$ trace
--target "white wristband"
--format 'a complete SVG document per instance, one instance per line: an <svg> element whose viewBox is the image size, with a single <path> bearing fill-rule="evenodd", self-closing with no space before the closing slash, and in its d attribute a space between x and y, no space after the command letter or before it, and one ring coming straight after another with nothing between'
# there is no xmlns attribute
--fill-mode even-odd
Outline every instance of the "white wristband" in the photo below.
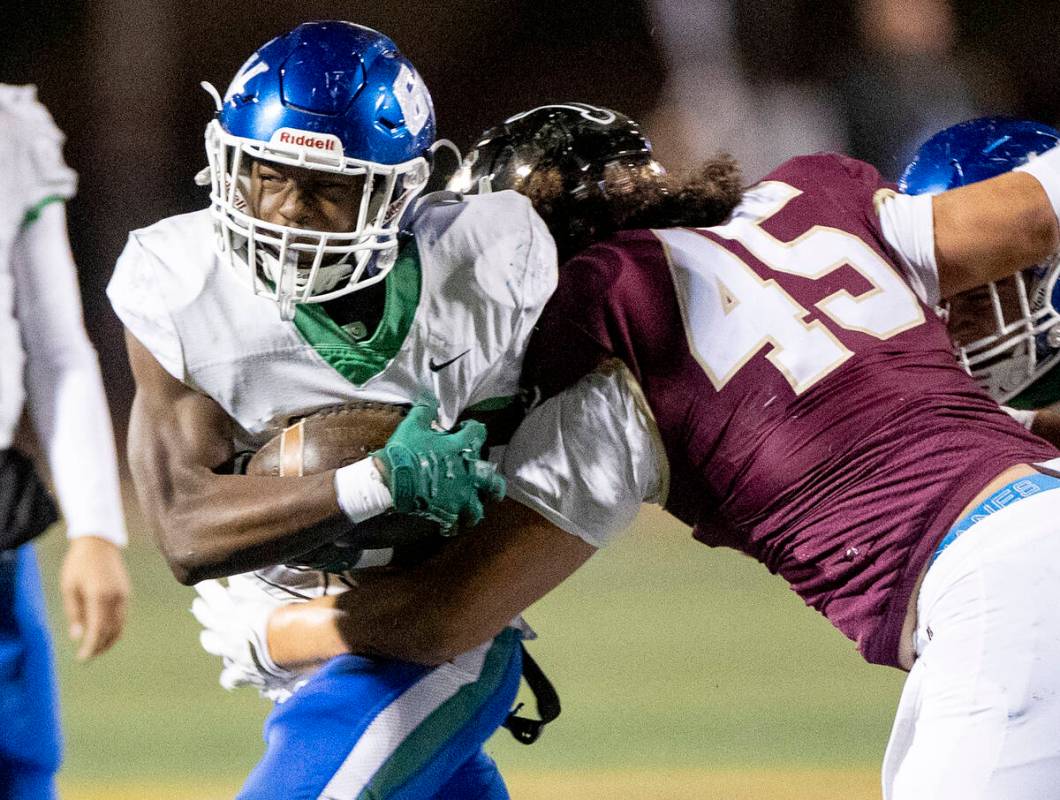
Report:
<svg viewBox="0 0 1060 800"><path fill-rule="evenodd" d="M1055 147L1038 156L1032 158L1026 163L1018 167L1014 171L1026 172L1039 181L1046 193L1056 215L1060 220L1060 147Z"/></svg>
<svg viewBox="0 0 1060 800"><path fill-rule="evenodd" d="M1019 423L1027 430L1031 430L1036 415L1036 411L1030 410L1015 409L1007 406L1001 406L1002 410Z"/></svg>
<svg viewBox="0 0 1060 800"><path fill-rule="evenodd" d="M342 510L352 522L359 523L384 512L392 507L393 503L390 491L375 465L373 457L370 456L359 461L336 470L334 482L338 504Z"/></svg>

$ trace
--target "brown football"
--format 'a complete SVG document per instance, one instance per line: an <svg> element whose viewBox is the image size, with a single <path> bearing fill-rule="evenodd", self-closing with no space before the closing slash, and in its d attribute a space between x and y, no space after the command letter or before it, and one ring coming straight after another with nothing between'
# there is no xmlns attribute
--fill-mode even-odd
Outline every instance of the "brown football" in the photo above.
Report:
<svg viewBox="0 0 1060 800"><path fill-rule="evenodd" d="M363 459L371 452L382 448L407 412L404 406L364 401L357 401L340 406L323 409L294 421L256 452L247 464L246 473L252 475L295 476L313 474L337 468Z"/></svg>
<svg viewBox="0 0 1060 800"><path fill-rule="evenodd" d="M408 410L405 406L365 401L356 401L340 406L327 408L295 420L254 454L246 464L246 474L264 476L294 476L314 474L348 465L383 447ZM394 548L389 564L398 565L419 559L434 549L435 542L440 539L438 525L420 517L387 513L351 527L349 534L291 563L339 573L354 568L361 551ZM371 562L378 564L378 556Z"/></svg>

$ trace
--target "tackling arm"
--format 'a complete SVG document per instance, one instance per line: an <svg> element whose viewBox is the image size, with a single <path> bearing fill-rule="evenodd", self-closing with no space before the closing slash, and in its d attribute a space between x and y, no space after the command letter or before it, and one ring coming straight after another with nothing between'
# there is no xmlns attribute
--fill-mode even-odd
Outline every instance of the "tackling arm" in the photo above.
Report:
<svg viewBox="0 0 1060 800"><path fill-rule="evenodd" d="M302 477L260 477L217 475L213 470L233 457L231 420L213 400L183 385L169 374L133 335L126 333L127 348L136 386L128 439L128 455L139 500L167 562L178 580L185 584L280 563L328 542L350 525L337 504L333 471Z"/></svg>
<svg viewBox="0 0 1060 800"><path fill-rule="evenodd" d="M1041 177L1018 170L994 178L943 192L933 198L935 248L941 296L946 298L971 288L991 282L1043 261L1057 251L1060 241L1060 228L1048 189L1042 181L1049 181L1048 171ZM1040 162L1051 161L1060 155L1060 149L1036 160Z"/></svg>
<svg viewBox="0 0 1060 800"><path fill-rule="evenodd" d="M661 503L666 496L668 467L656 426L633 375L618 361L609 362L531 412L507 445L503 461L510 488L523 504L508 500L472 533L450 543L434 558L401 574L358 578L358 585L342 595L278 610L271 619L267 641L275 661L296 669L343 652L382 655L426 663L439 663L497 634L511 619L568 577L602 545L629 526L643 501Z"/></svg>
<svg viewBox="0 0 1060 800"><path fill-rule="evenodd" d="M268 647L274 662L288 668L305 667L342 653L382 656L428 664L439 664L498 634L519 613L550 591L582 565L597 549L580 538L562 531L526 507L508 499L471 532L449 542L439 554L412 568L399 573L359 575L357 585L345 593L282 607L273 613L268 625Z"/></svg>

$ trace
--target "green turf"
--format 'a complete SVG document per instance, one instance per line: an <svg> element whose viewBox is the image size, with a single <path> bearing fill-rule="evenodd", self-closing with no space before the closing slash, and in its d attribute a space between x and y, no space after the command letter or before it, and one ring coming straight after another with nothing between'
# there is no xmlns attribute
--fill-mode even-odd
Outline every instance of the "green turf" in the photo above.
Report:
<svg viewBox="0 0 1060 800"><path fill-rule="evenodd" d="M691 541L686 530L650 510L620 543L594 557L579 573L526 615L542 637L531 648L560 691L565 713L532 748L517 744L503 731L489 745L501 765L522 771L756 766L871 767L879 762L902 678L899 672L863 664L851 644L758 564L730 552L711 550ZM269 707L250 689L227 694L216 685L217 662L198 648L196 623L188 611L193 591L177 585L144 537L136 535L129 553L136 595L127 635L112 653L87 666L73 662L71 647L59 636L57 644L68 748L66 777L80 781L105 778L238 781L261 753L260 723ZM55 584L62 537L52 532L41 547L51 610L60 609Z"/></svg>

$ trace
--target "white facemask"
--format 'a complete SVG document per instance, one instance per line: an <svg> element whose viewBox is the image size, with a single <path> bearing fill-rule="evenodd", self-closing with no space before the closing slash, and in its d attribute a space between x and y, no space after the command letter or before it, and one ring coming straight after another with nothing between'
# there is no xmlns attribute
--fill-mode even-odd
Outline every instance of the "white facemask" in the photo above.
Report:
<svg viewBox="0 0 1060 800"><path fill-rule="evenodd" d="M220 257L245 275L248 284L256 293L276 300L283 318L293 317L296 304L325 302L382 281L396 261L400 220L406 208L425 186L429 172L427 160L419 157L400 164L388 165L344 157L338 138L288 129L277 130L269 143L229 135L215 119L207 127L205 136L212 212ZM253 160L350 176L362 176L364 186L353 231L331 232L297 228L266 222L250 215L246 202L249 169Z"/></svg>

